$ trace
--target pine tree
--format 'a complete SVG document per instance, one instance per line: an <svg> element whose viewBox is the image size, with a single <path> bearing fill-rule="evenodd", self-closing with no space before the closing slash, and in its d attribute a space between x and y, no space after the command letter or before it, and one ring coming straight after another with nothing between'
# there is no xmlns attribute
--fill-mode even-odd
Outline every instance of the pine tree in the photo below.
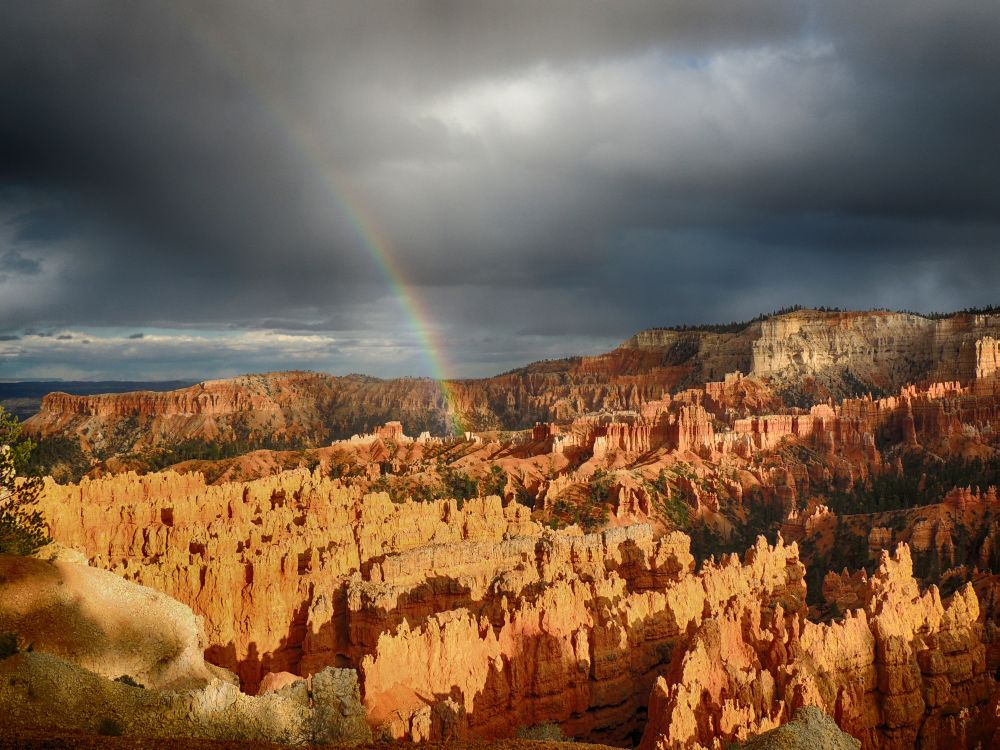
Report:
<svg viewBox="0 0 1000 750"><path fill-rule="evenodd" d="M42 478L28 473L28 459L35 446L30 440L20 440L21 426L17 419L0 407L0 552L21 555L29 554L49 541L43 518L37 507L38 497L42 489Z"/></svg>

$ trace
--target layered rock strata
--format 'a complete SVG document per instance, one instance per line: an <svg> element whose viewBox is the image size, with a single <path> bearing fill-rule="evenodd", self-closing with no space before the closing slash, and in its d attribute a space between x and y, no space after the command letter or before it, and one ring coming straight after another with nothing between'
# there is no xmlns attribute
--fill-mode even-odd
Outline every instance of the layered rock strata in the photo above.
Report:
<svg viewBox="0 0 1000 750"><path fill-rule="evenodd" d="M755 391L754 382L770 381L776 388L796 390L811 382L812 391L840 397L861 391L894 392L910 383L940 381L968 382L995 373L999 359L1000 315L960 315L934 320L898 312L834 313L803 310L765 319L736 332L644 330L605 355L538 363L493 378L447 382L446 387L427 379L380 380L358 376L339 377L307 372L271 373L203 383L177 391L85 396L56 393L44 397L40 412L26 423L28 431L35 436L69 436L100 455L134 451L198 440L317 444L368 432L381 421L400 420L409 434L452 432L457 424L463 429L525 429L537 421L564 421L595 412L641 409L642 404L684 387L711 381L722 383L709 395L738 401L740 407L757 413L775 405L775 398ZM724 381L725 375L738 371L750 373L746 383Z"/></svg>
<svg viewBox="0 0 1000 750"><path fill-rule="evenodd" d="M622 347L651 351L691 351L701 380L718 380L726 373L739 370L760 378L773 378L786 383L800 382L804 378L814 378L837 394L849 393L860 384L868 388L894 391L910 383L943 380L969 381L996 369L996 339L1000 330L1000 316L960 314L937 320L906 313L878 312L828 312L801 310L767 318L735 333L649 329L629 339Z"/></svg>

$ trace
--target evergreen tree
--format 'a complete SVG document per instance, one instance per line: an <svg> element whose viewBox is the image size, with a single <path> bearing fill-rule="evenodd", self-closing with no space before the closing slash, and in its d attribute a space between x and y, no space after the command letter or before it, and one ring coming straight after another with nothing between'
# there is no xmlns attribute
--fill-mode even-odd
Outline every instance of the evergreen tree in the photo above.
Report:
<svg viewBox="0 0 1000 750"><path fill-rule="evenodd" d="M29 457L35 445L29 440L20 440L21 426L17 419L0 407L0 552L21 555L29 554L49 541L42 516L37 507L37 501L42 488L42 478L27 471Z"/></svg>

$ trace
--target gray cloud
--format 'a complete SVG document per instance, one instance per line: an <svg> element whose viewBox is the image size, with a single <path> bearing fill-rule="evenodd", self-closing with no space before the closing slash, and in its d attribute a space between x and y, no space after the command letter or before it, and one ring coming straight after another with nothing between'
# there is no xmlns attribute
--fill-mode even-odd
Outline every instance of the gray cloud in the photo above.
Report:
<svg viewBox="0 0 1000 750"><path fill-rule="evenodd" d="M0 254L0 272L7 272L11 274L24 275L34 275L40 273L41 267L39 262L27 257L14 247Z"/></svg>
<svg viewBox="0 0 1000 750"><path fill-rule="evenodd" d="M168 4L39 2L0 7L0 23L8 32L0 56L0 319L8 335L86 326L90 340L127 338L118 328L241 332L275 331L333 338L321 365L387 374L430 371L408 317L421 308L455 374L486 374L535 358L598 350L646 325L739 319L792 303L936 310L996 302L1000 158L994 143L1000 120L1000 8L994 3L868 2L526 2L509 3L391 2L328 3L210 2ZM283 365L277 349L259 358L239 346L185 353L179 345L128 365L131 376L199 376ZM78 354L50 349L4 356L4 375L61 366ZM414 304L400 303L395 288L402 278ZM130 343L152 353L150 336Z"/></svg>

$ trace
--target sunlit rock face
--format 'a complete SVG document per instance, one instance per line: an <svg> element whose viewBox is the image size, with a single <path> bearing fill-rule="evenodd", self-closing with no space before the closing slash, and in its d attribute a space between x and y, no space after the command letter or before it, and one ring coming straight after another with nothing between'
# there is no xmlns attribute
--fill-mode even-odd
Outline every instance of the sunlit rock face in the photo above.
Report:
<svg viewBox="0 0 1000 750"><path fill-rule="evenodd" d="M253 692L265 672L295 671L311 646L327 652L330 666L353 661L351 644L345 640L324 641L325 634L347 632L347 587L352 576L371 570L385 555L415 548L464 541L501 542L505 536L541 532L541 527L530 520L530 509L518 504L503 507L497 498L469 501L460 511L454 501L395 505L384 495L366 495L342 487L340 483L298 471L252 482L206 486L200 474L181 475L170 472L141 476L130 473L69 486L47 484L42 506L55 539L84 552L93 563L179 599L205 617L209 660L238 672L246 690Z"/></svg>
<svg viewBox="0 0 1000 750"><path fill-rule="evenodd" d="M757 545L742 563L734 557L695 573L686 535L674 533L654 539L650 526L636 525L588 535L575 530L552 532L531 521L528 508L494 498L467 501L460 510L454 501L394 505L383 495L362 496L304 472L290 472L264 481L206 487L199 475L122 475L69 487L48 485L44 505L55 537L84 551L96 564L167 592L193 607L205 620L208 659L237 672L246 691L253 693L266 673L313 674L328 666L358 667L370 720L398 738L429 739L450 731L465 736L504 736L513 727L557 721L568 735L624 742L640 733L647 695L677 644L734 598L766 602L794 613L804 606L803 568L793 547Z"/></svg>
<svg viewBox="0 0 1000 750"><path fill-rule="evenodd" d="M0 554L0 633L13 635L21 648L47 652L112 680L124 674L146 687L168 689L201 688L223 674L204 661L205 638L199 618L187 607L160 592L131 583L107 571L60 559L54 561Z"/></svg>
<svg viewBox="0 0 1000 750"><path fill-rule="evenodd" d="M676 651L667 674L658 680L649 702L649 719L640 748L713 747L785 724L799 706L818 705L867 748L935 747L944 742L964 746L973 727L967 719L988 702L995 685L986 668L977 597L969 584L944 605L935 586L921 593L913 580L909 549L901 545L893 556L886 555L868 583L865 606L830 624L819 624L753 600L730 602L722 614L702 625L681 651Z"/></svg>

